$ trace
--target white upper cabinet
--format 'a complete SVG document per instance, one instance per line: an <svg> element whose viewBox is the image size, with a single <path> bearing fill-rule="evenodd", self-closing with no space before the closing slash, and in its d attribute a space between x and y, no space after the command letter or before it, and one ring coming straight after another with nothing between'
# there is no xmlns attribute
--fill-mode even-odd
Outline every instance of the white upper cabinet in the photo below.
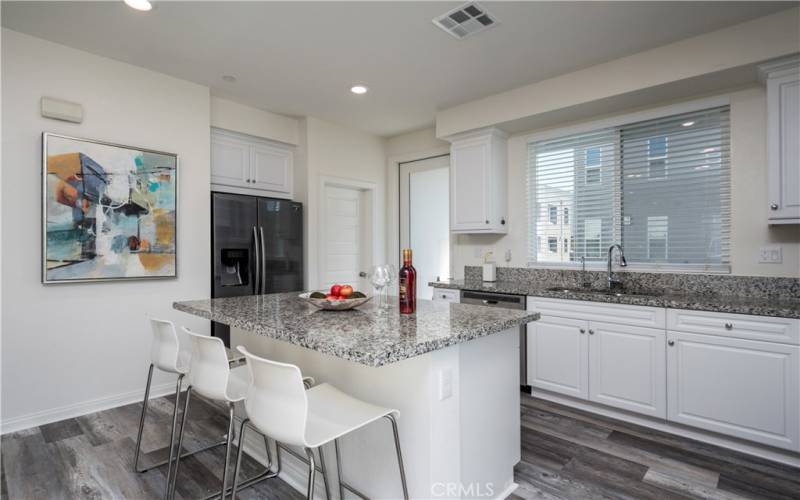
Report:
<svg viewBox="0 0 800 500"><path fill-rule="evenodd" d="M292 199L293 191L293 149L287 145L219 129L212 129L211 138L211 184L214 191L231 192Z"/></svg>
<svg viewBox="0 0 800 500"><path fill-rule="evenodd" d="M761 65L760 72L767 85L767 133L769 208L769 224L800 224L800 56Z"/></svg>
<svg viewBox="0 0 800 500"><path fill-rule="evenodd" d="M258 189L286 193L291 196L292 186L293 154L285 148L281 148L257 144L251 147L251 183Z"/></svg>
<svg viewBox="0 0 800 500"><path fill-rule="evenodd" d="M507 135L499 129L489 128L450 137L451 147L450 189L451 231L455 233L506 233L507 195L507 156L506 149Z"/></svg>
<svg viewBox="0 0 800 500"><path fill-rule="evenodd" d="M211 183L232 186L249 187L250 155L249 144L245 141L230 136L212 132L211 141Z"/></svg>

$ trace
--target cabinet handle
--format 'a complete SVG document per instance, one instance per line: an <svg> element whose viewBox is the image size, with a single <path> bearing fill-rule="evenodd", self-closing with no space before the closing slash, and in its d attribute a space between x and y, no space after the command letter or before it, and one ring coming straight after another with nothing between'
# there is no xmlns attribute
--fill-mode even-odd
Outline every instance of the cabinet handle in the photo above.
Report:
<svg viewBox="0 0 800 500"><path fill-rule="evenodd" d="M773 210L777 210L779 208L778 204L773 203L773 204L770 205L770 209Z"/></svg>
<svg viewBox="0 0 800 500"><path fill-rule="evenodd" d="M669 346L674 346L675 342L673 340L669 340L668 343Z"/></svg>
<svg viewBox="0 0 800 500"><path fill-rule="evenodd" d="M725 323L724 326L726 330L732 330L733 328L733 324L731 323Z"/></svg>
<svg viewBox="0 0 800 500"><path fill-rule="evenodd" d="M594 333L595 333L593 329L589 329L589 331L588 331L590 335L594 335Z"/></svg>
<svg viewBox="0 0 800 500"><path fill-rule="evenodd" d="M579 331L581 334L585 334L585 329L581 328L580 327Z"/></svg>

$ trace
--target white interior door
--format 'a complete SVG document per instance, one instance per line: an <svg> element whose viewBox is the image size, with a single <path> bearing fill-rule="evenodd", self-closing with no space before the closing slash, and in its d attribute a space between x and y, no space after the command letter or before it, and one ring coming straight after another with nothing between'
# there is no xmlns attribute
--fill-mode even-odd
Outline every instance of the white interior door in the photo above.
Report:
<svg viewBox="0 0 800 500"><path fill-rule="evenodd" d="M328 288L335 283L352 285L356 290L369 291L367 280L359 274L367 272L371 259L371 235L370 228L371 200L368 192L362 189L325 185L323 194L324 206L322 260L322 271L321 288Z"/></svg>
<svg viewBox="0 0 800 500"><path fill-rule="evenodd" d="M417 272L417 297L431 300L434 289L427 285L438 278L446 279L452 276L450 262L449 192L450 176L450 155L442 156L400 164L400 205L401 248L411 248L413 252L413 264Z"/></svg>

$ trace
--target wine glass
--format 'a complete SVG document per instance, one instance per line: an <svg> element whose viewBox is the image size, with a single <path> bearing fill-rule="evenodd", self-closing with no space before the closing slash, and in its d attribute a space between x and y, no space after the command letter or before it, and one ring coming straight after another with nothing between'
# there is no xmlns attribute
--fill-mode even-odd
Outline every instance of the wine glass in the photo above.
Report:
<svg viewBox="0 0 800 500"><path fill-rule="evenodd" d="M383 290L390 282L390 276L389 271L385 266L380 265L376 266L373 266L371 270L371 282L376 291L377 296L378 294L378 301L380 307L381 305L383 294Z"/></svg>
<svg viewBox="0 0 800 500"><path fill-rule="evenodd" d="M386 303L388 307L390 292L390 288L392 288L397 281L398 277L398 271L396 266L392 264L386 264L385 266L387 270L388 276L388 281L386 291Z"/></svg>

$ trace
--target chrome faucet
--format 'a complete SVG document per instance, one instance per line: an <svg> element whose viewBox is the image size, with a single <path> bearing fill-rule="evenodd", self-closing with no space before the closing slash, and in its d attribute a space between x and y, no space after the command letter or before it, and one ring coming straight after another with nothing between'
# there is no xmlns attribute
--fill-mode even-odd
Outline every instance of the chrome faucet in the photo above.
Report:
<svg viewBox="0 0 800 500"><path fill-rule="evenodd" d="M608 252L607 269L608 277L607 275L608 289L610 290L622 287L622 282L614 279L612 268L612 259L614 250L618 248L620 255L620 267L626 267L627 265L622 246L618 244L614 244L609 247Z"/></svg>

